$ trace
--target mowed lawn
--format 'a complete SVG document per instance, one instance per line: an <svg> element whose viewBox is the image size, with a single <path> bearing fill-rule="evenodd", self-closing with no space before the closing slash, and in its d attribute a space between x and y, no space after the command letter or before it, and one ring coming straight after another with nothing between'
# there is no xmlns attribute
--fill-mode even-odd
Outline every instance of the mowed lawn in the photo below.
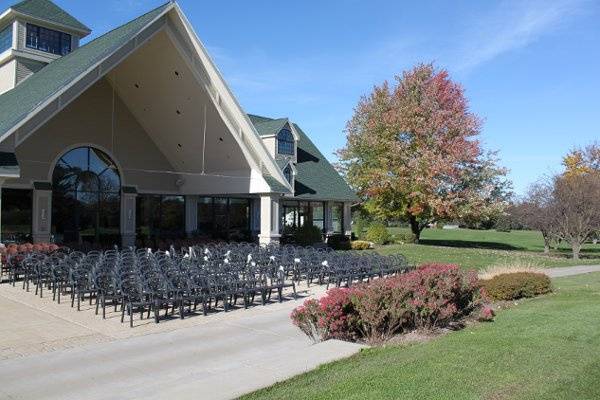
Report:
<svg viewBox="0 0 600 400"><path fill-rule="evenodd" d="M600 399L600 273L554 279L555 293L538 298L523 301L507 310L500 311L494 322L478 324L460 331L450 333L427 343L372 348L348 359L325 365L313 371L242 398L246 399L441 399L487 399L491 400L532 399Z"/></svg>
<svg viewBox="0 0 600 400"><path fill-rule="evenodd" d="M480 230L458 229L453 230L435 229L425 229L422 234L420 244L394 244L377 247L377 251L383 254L401 253L406 256L410 263L417 264L428 262L454 263L466 268L480 269L495 265L522 263L543 267L554 267L589 264L600 264L600 245L586 244L583 248L581 259L577 261L571 260L569 247L564 243L556 250L552 250L550 255L543 255L543 240L540 232L532 231L522 231L500 232L492 230ZM390 233L409 232L403 228L390 228Z"/></svg>

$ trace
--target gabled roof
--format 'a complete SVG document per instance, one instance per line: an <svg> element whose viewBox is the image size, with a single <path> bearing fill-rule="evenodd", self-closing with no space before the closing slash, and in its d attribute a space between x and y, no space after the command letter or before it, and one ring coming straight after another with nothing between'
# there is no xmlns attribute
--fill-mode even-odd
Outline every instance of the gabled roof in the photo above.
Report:
<svg viewBox="0 0 600 400"><path fill-rule="evenodd" d="M275 135L290 121L286 118L271 119L264 117L248 114L249 117L256 129L260 136L270 136Z"/></svg>
<svg viewBox="0 0 600 400"><path fill-rule="evenodd" d="M43 103L52 97L86 71L124 45L149 23L162 14L167 8L171 7L173 3L167 3L135 19L128 23L101 36L63 57L59 58L46 66L10 91L0 95L0 137L12 129Z"/></svg>
<svg viewBox="0 0 600 400"><path fill-rule="evenodd" d="M256 130L241 108L191 27L175 2L170 1L82 46L69 54L50 63L16 87L0 96L0 141L29 123L34 127L33 123L41 123L39 116L42 111L54 112L64 106L61 96L67 93L72 98L85 89L84 85L74 86L85 79L104 76L118 55L124 55L123 50L136 47L138 37L173 10L172 16L183 25L191 41L198 45L194 49L201 64L205 62L211 82L220 94L221 107L227 106L233 122L235 132L243 128L250 143L246 143L240 136L241 131L233 137L244 148L253 150L248 157L261 169L261 174L273 192L290 193L291 189L282 173L269 155ZM105 62L108 68L103 69Z"/></svg>
<svg viewBox="0 0 600 400"><path fill-rule="evenodd" d="M10 7L13 10L19 13L27 15L36 19L49 21L57 24L73 28L80 31L85 31L89 33L91 30L85 25L51 1L47 0L24 0Z"/></svg>
<svg viewBox="0 0 600 400"><path fill-rule="evenodd" d="M297 173L295 177L295 198L309 200L357 201L359 200L357 196L334 168L297 124L292 124L299 136L297 155L297 161L295 168ZM267 117L252 115L248 115L252 122L259 125L256 129L259 130L259 126L267 126L269 122L274 124L281 119L271 119Z"/></svg>

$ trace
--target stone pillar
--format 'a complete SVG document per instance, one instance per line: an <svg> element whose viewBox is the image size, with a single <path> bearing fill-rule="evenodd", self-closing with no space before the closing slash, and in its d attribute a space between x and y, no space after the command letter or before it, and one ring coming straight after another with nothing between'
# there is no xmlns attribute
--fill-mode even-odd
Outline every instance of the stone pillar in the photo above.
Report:
<svg viewBox="0 0 600 400"><path fill-rule="evenodd" d="M351 204L352 203L346 202L344 203L343 204L343 231L346 236L351 237L352 231L352 221Z"/></svg>
<svg viewBox="0 0 600 400"><path fill-rule="evenodd" d="M260 197L260 225L259 244L264 245L274 243L279 243L280 238L279 227L279 207L280 195L265 194Z"/></svg>
<svg viewBox="0 0 600 400"><path fill-rule="evenodd" d="M185 216L185 231L187 237L191 237L197 229L198 213L198 196L194 195L185 195L185 205L186 209Z"/></svg>
<svg viewBox="0 0 600 400"><path fill-rule="evenodd" d="M120 226L122 243L121 244L123 248L135 246L136 236L136 206L137 190L133 187L127 187L122 187L121 202L121 209Z"/></svg>
<svg viewBox="0 0 600 400"><path fill-rule="evenodd" d="M50 182L34 182L33 199L32 239L34 243L47 242L51 242L51 226L52 204L52 186Z"/></svg>

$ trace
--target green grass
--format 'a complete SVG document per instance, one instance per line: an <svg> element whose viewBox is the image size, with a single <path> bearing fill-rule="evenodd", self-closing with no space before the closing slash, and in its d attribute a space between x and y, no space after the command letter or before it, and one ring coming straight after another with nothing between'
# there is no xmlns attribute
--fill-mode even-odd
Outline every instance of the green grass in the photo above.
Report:
<svg viewBox="0 0 600 400"><path fill-rule="evenodd" d="M600 281L600 273L555 279L555 294L524 301L508 310L500 311L494 322L480 324L436 339L428 343L372 348L348 359L322 366L315 370L245 397L244 400L273 399L501 399L600 399Z"/></svg>
<svg viewBox="0 0 600 400"><path fill-rule="evenodd" d="M455 263L467 268L481 269L494 265L521 262L542 267L556 267L587 264L600 264L600 245L585 244L582 253L582 259L575 261L570 258L569 248L563 243L557 250L552 250L550 255L543 255L543 242L541 233L533 231L521 231L503 232L461 229L452 230L432 229L425 229L422 234L420 244L396 244L377 247L377 251L383 254L401 253L407 257L410 263L417 264L432 262ZM408 232L403 228L390 228L391 233Z"/></svg>

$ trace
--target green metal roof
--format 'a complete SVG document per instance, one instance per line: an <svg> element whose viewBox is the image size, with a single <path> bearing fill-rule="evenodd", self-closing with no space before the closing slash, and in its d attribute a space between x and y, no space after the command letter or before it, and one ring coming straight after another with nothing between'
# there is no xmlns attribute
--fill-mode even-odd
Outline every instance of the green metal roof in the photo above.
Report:
<svg viewBox="0 0 600 400"><path fill-rule="evenodd" d="M335 169L317 148L307 135L302 131L298 125L292 124L299 135L299 139L297 153L297 162L295 166L297 170L297 174L295 178L295 198L309 200L357 201L359 200L356 195ZM258 131L262 126L270 126L270 123L283 120L287 122L287 118L279 119L275 119L254 115L248 115Z"/></svg>
<svg viewBox="0 0 600 400"><path fill-rule="evenodd" d="M80 30L90 32L91 30L85 25L51 1L47 0L24 0L10 7L12 9L20 13L25 14L34 18L44 20Z"/></svg>
<svg viewBox="0 0 600 400"><path fill-rule="evenodd" d="M249 114L248 116L254 125L260 136L264 136L275 135L289 122L287 118L272 119L264 117Z"/></svg>
<svg viewBox="0 0 600 400"><path fill-rule="evenodd" d="M57 59L46 66L13 89L0 96L0 136L5 134L38 108L41 104L50 98L81 75L125 44L137 34L148 24L158 17L173 4L167 3L101 36L63 57Z"/></svg>
<svg viewBox="0 0 600 400"><path fill-rule="evenodd" d="M290 190L276 179L272 176L265 173L263 177L273 192L284 193L290 193Z"/></svg>

